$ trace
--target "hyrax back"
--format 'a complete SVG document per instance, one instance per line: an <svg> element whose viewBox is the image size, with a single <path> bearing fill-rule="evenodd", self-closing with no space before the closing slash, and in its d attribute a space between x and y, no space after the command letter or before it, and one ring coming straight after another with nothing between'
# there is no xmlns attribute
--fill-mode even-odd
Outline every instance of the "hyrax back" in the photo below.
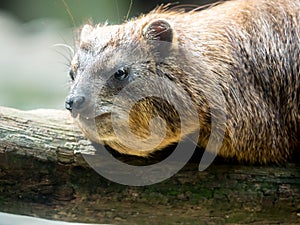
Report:
<svg viewBox="0 0 300 225"><path fill-rule="evenodd" d="M82 130L91 140L109 145L119 152L134 155L145 156L180 140L200 127L198 146L206 147L211 131L211 119L226 114L226 121L220 120L218 126L225 126L224 140L219 152L221 156L251 163L281 162L289 159L291 155L300 149L300 6L300 0L232 0L201 11L192 11L188 12L167 10L163 6L147 14L119 25L85 25L82 30L78 52L72 62L71 74L74 78L74 83L66 103L67 107L73 114ZM184 89L195 105L199 121L188 121L188 129L181 133L179 116L171 105L151 96L140 101L132 108L129 119L114 126L111 117L112 113L121 119L125 112L121 107L113 103L113 99L128 85L137 81L143 85L132 93L138 95L151 88L151 80L159 77L167 79L178 87ZM157 115L166 121L166 135L159 144L145 151L128 147L115 133L115 129L122 130L118 133L134 144L133 136L128 136L126 126L135 134L137 139L147 139L151 119ZM189 119L189 109L182 100L182 107ZM87 112L90 106L99 113L91 115ZM166 46L153 43L156 41L167 43ZM158 93L164 92L160 87L155 87ZM174 92L169 95L179 96ZM128 100L123 96L123 103ZM223 97L224 104L219 103ZM219 92L212 91L217 87Z"/></svg>

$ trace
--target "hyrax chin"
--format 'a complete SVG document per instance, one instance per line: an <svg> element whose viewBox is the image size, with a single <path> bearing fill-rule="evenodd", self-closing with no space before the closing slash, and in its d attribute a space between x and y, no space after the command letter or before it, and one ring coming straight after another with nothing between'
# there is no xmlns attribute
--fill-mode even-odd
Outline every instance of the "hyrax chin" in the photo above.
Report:
<svg viewBox="0 0 300 225"><path fill-rule="evenodd" d="M160 7L147 14L118 25L84 25L81 31L78 50L72 62L70 73L73 83L70 93L66 100L66 108L71 111L79 126L87 137L93 141L108 145L121 153L140 156L146 156L155 151L177 142L194 132L200 129L198 145L205 148L212 131L212 119L216 121L215 128L224 127L224 139L218 152L221 156L251 163L284 162L300 149L300 0L232 0L201 11L194 10L187 12ZM226 119L220 119L220 115L226 114Z"/></svg>

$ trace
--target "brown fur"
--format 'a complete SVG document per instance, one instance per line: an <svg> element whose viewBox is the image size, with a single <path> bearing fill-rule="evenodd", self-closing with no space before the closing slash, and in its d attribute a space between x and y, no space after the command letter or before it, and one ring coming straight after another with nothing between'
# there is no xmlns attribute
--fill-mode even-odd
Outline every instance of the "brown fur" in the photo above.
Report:
<svg viewBox="0 0 300 225"><path fill-rule="evenodd" d="M281 162L286 160L300 148L300 37L300 0L232 0L205 10L188 12L168 10L160 7L146 15L131 20L121 25L99 25L95 27L87 24L82 30L79 50L73 61L73 70L77 74L71 93L92 89L87 95L90 99L100 98L102 103L96 102L96 106L106 106L107 112L96 118L97 130L91 127L85 116L78 117L78 123L87 137L94 141L107 144L121 153L144 156L154 151L165 147L181 139L177 112L169 104L157 103L157 99L148 99L135 106L131 113L130 126L133 132L142 139L149 135L149 122L154 115L159 115L167 121L167 131L165 139L154 149L141 152L137 149L127 148L116 139L111 124L109 111L115 109L122 114L121 109L111 104L112 99L118 92L117 88L101 83L101 73L113 69L125 58L132 62L132 70L146 85L152 85L146 82L149 77L165 76L177 85L184 88L197 106L201 131L198 144L205 148L210 132L210 112L218 116L218 112L225 112L227 116L225 138L219 154L226 158L236 158L241 161L253 163ZM148 58L152 51L151 46L147 44L147 39L156 39L155 32L144 35L149 25L156 20L164 20L168 22L173 33L171 40L170 52L161 64L155 63L155 56ZM218 97L211 91L211 87L216 84L221 87L226 100L226 110L218 104ZM183 135L196 131L195 121L190 121L188 130ZM211 96L216 101L208 103L204 96ZM105 85L101 91L97 89L97 85ZM142 56L148 56L147 60L143 60ZM141 45L149 47L141 49ZM189 117L189 109L185 113ZM126 125L120 123L119 128Z"/></svg>

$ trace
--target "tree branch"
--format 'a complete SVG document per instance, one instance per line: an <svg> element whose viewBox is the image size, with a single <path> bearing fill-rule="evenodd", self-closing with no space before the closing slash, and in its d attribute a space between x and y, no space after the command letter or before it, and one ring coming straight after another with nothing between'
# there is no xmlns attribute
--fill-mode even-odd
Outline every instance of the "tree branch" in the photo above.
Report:
<svg viewBox="0 0 300 225"><path fill-rule="evenodd" d="M61 162L67 164L79 165L84 166L86 165L80 153L93 154L95 151L90 142L84 138L82 134L73 122L71 117L67 111L41 109L30 111L22 111L10 108L0 107L0 153L12 153L16 155L32 156L35 158L51 162Z"/></svg>
<svg viewBox="0 0 300 225"><path fill-rule="evenodd" d="M0 211L37 216L52 219L92 223L143 224L172 224L180 222L184 224L206 224L210 221L217 224L233 223L238 224L298 224L300 220L300 164L289 163L284 166L263 166L235 165L216 162L203 172L197 172L197 165L190 163L180 172L164 182L146 187L132 187L115 184L101 177L87 165L80 153L93 155L95 150L91 143L85 139L66 111L48 110L21 111L0 106Z"/></svg>

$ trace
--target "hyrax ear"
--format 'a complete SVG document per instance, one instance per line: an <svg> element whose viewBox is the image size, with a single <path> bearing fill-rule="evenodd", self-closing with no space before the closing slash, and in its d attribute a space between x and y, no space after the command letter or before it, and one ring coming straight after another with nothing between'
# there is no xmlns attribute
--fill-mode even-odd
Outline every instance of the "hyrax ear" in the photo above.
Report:
<svg viewBox="0 0 300 225"><path fill-rule="evenodd" d="M94 27L88 24L86 24L86 26L85 24L81 30L80 39L80 48L83 49L88 50L90 46L90 40L91 34L94 29Z"/></svg>
<svg viewBox="0 0 300 225"><path fill-rule="evenodd" d="M173 31L171 26L167 20L161 19L157 19L150 22L150 23L146 25L143 31L143 33L144 37L148 40L153 40L169 42L171 43L173 39Z"/></svg>
<svg viewBox="0 0 300 225"><path fill-rule="evenodd" d="M146 40L159 55L159 56L164 58L168 55L172 46L173 38L173 30L170 24L167 20L163 19L156 19L152 21L151 21L144 27L143 31L143 35Z"/></svg>

